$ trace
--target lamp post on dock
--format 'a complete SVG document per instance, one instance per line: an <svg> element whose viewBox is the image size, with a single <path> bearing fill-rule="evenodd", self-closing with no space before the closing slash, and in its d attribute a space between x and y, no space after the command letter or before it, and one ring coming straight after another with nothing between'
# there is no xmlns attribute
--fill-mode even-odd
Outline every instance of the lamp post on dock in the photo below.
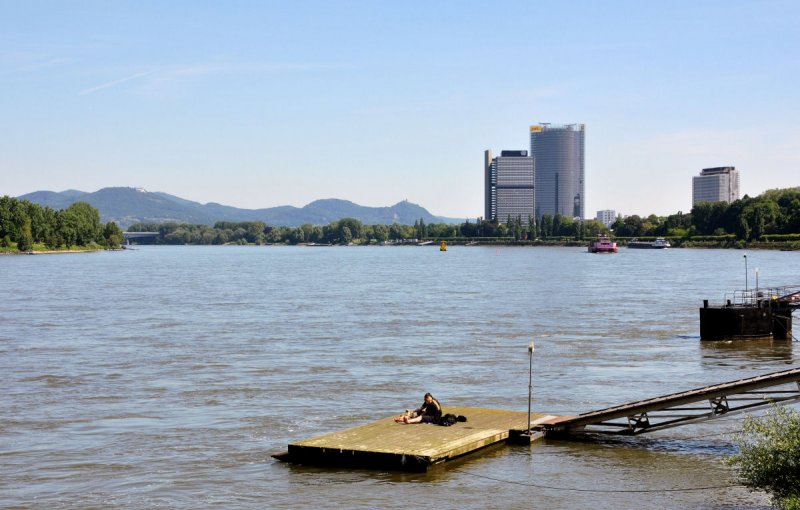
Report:
<svg viewBox="0 0 800 510"><path fill-rule="evenodd" d="M531 412L532 390L532 359L535 346L533 340L528 344L529 360L529 387L528 406L527 433L530 437L531 429Z"/></svg>
<svg viewBox="0 0 800 510"><path fill-rule="evenodd" d="M528 402L527 425L525 429L519 430L514 429L509 432L509 441L516 444L529 445L532 443L533 439L531 424L532 408L532 380L533 354L535 346L534 341L530 341L528 345L529 361L529 374L528 397Z"/></svg>

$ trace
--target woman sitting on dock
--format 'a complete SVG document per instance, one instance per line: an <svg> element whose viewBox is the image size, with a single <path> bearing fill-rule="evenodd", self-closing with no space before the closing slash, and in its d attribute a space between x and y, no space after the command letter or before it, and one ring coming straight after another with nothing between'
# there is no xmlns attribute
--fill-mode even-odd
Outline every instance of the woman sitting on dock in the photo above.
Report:
<svg viewBox="0 0 800 510"><path fill-rule="evenodd" d="M442 417L442 409L440 403L433 397L431 393L426 393L424 396L424 401L421 407L411 413L407 413L395 419L396 422L409 424L418 423L435 423Z"/></svg>

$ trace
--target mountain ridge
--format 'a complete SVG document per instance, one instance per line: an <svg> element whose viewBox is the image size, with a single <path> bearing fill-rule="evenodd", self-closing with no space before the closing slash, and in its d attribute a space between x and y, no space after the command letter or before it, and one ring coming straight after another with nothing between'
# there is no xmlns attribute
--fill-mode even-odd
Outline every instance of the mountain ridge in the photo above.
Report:
<svg viewBox="0 0 800 510"><path fill-rule="evenodd" d="M306 223L325 225L345 217L355 218L366 224L411 224L420 219L428 223L461 223L460 219L435 216L422 206L404 200L388 207L372 207L362 206L348 200L333 198L317 199L302 207L287 205L255 209L245 209L213 202L204 204L161 192L150 192L141 188L125 187L106 187L93 192L85 192L73 189L57 192L41 190L16 197L55 209L63 209L78 201L86 202L99 210L103 222L113 221L124 229L135 223L156 223L175 222L213 225L216 221L263 221L269 225L295 227Z"/></svg>

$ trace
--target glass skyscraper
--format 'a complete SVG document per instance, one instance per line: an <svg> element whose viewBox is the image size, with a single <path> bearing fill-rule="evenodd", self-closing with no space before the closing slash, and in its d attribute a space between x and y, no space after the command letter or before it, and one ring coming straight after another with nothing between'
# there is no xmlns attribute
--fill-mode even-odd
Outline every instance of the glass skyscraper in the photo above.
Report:
<svg viewBox="0 0 800 510"><path fill-rule="evenodd" d="M530 126L531 144L531 151L535 164L535 191L536 219L545 214L553 215L557 214L585 219L584 154L585 124L558 125L546 123Z"/></svg>

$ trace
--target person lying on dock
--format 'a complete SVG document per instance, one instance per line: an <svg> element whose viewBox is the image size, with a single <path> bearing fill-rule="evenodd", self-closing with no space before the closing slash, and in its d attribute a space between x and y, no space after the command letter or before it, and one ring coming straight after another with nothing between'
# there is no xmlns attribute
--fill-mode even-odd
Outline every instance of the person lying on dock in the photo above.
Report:
<svg viewBox="0 0 800 510"><path fill-rule="evenodd" d="M421 407L414 411L409 413L408 410L405 414L395 418L395 422L408 424L421 423L436 423L442 417L442 409L440 403L433 397L431 393L426 393L424 396L424 401Z"/></svg>

